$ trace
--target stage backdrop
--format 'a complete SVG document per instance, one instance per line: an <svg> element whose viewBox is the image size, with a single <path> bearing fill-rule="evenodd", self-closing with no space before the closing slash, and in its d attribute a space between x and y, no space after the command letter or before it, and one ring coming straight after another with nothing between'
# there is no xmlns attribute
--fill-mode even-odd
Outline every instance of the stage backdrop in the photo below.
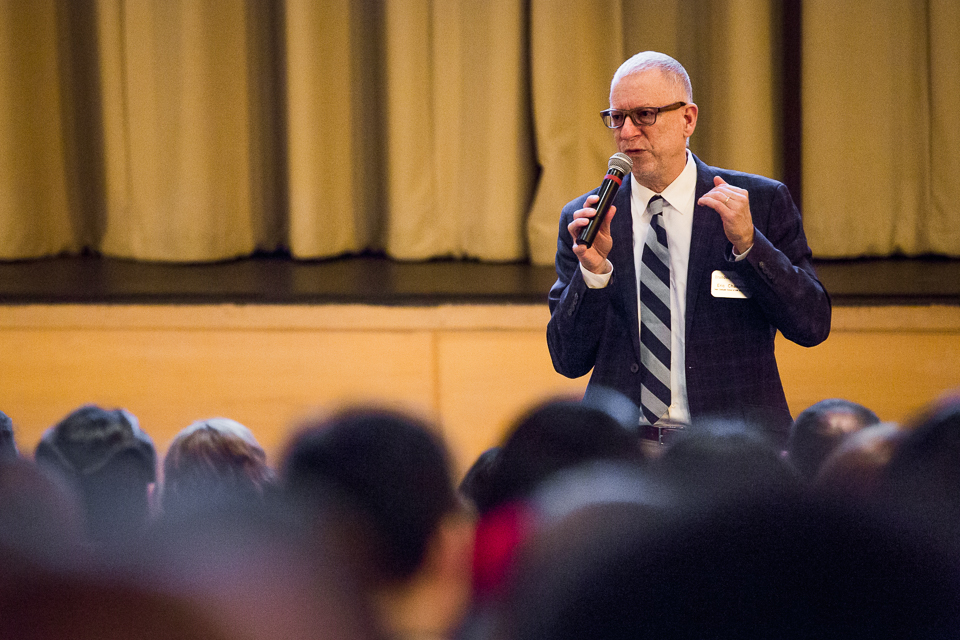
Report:
<svg viewBox="0 0 960 640"><path fill-rule="evenodd" d="M622 59L648 48L672 54L689 69L701 115L691 148L711 164L783 178L785 158L802 159L803 209L810 243L818 257L937 253L960 256L960 154L960 3L942 0L420 0L7 0L0 3L0 259L21 259L89 249L112 256L161 261L213 261L287 246L296 258L326 257L373 248L407 260L444 256L552 262L561 204L596 185L614 148L597 112L608 106L609 79ZM797 140L801 149L785 149L783 140Z"/></svg>

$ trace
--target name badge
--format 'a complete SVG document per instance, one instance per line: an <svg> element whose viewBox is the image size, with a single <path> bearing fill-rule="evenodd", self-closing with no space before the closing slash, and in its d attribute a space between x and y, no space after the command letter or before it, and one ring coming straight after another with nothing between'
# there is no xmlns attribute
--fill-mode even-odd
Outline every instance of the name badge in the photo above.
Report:
<svg viewBox="0 0 960 640"><path fill-rule="evenodd" d="M713 297L726 298L750 298L752 294L738 274L734 272L724 272L717 270L712 272L711 289L711 293Z"/></svg>

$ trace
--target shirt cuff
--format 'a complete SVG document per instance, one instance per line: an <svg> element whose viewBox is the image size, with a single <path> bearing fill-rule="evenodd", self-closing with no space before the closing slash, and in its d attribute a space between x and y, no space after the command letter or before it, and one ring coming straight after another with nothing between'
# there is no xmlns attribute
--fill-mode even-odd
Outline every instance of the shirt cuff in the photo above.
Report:
<svg viewBox="0 0 960 640"><path fill-rule="evenodd" d="M752 250L753 246L752 244L743 254L737 254L735 247L731 250L736 263L746 258L749 253Z"/></svg>
<svg viewBox="0 0 960 640"><path fill-rule="evenodd" d="M584 281L588 288L595 289L600 289L604 288L608 285L613 273L613 267L609 260L605 260L605 265L606 271L602 274L597 274L585 269L581 263L580 268Z"/></svg>

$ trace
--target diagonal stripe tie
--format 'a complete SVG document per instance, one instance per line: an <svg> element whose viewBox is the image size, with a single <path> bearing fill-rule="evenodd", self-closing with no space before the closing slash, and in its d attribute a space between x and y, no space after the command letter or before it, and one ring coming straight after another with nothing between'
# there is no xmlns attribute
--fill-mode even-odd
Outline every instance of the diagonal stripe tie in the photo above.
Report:
<svg viewBox="0 0 960 640"><path fill-rule="evenodd" d="M651 426L665 415L671 403L671 343L670 264L667 236L662 220L663 200L662 196L654 196L647 206L652 215L649 229L641 256L642 265L640 284L641 325L640 332L642 373L641 382L641 411Z"/></svg>

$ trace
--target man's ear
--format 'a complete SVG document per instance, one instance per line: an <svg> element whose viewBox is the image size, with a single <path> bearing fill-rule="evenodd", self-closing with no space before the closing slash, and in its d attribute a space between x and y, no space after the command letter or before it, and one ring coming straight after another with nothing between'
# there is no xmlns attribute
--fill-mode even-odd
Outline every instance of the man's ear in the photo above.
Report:
<svg viewBox="0 0 960 640"><path fill-rule="evenodd" d="M684 136L689 140L695 129L698 116L698 106L694 103L690 103L683 107L684 129Z"/></svg>

